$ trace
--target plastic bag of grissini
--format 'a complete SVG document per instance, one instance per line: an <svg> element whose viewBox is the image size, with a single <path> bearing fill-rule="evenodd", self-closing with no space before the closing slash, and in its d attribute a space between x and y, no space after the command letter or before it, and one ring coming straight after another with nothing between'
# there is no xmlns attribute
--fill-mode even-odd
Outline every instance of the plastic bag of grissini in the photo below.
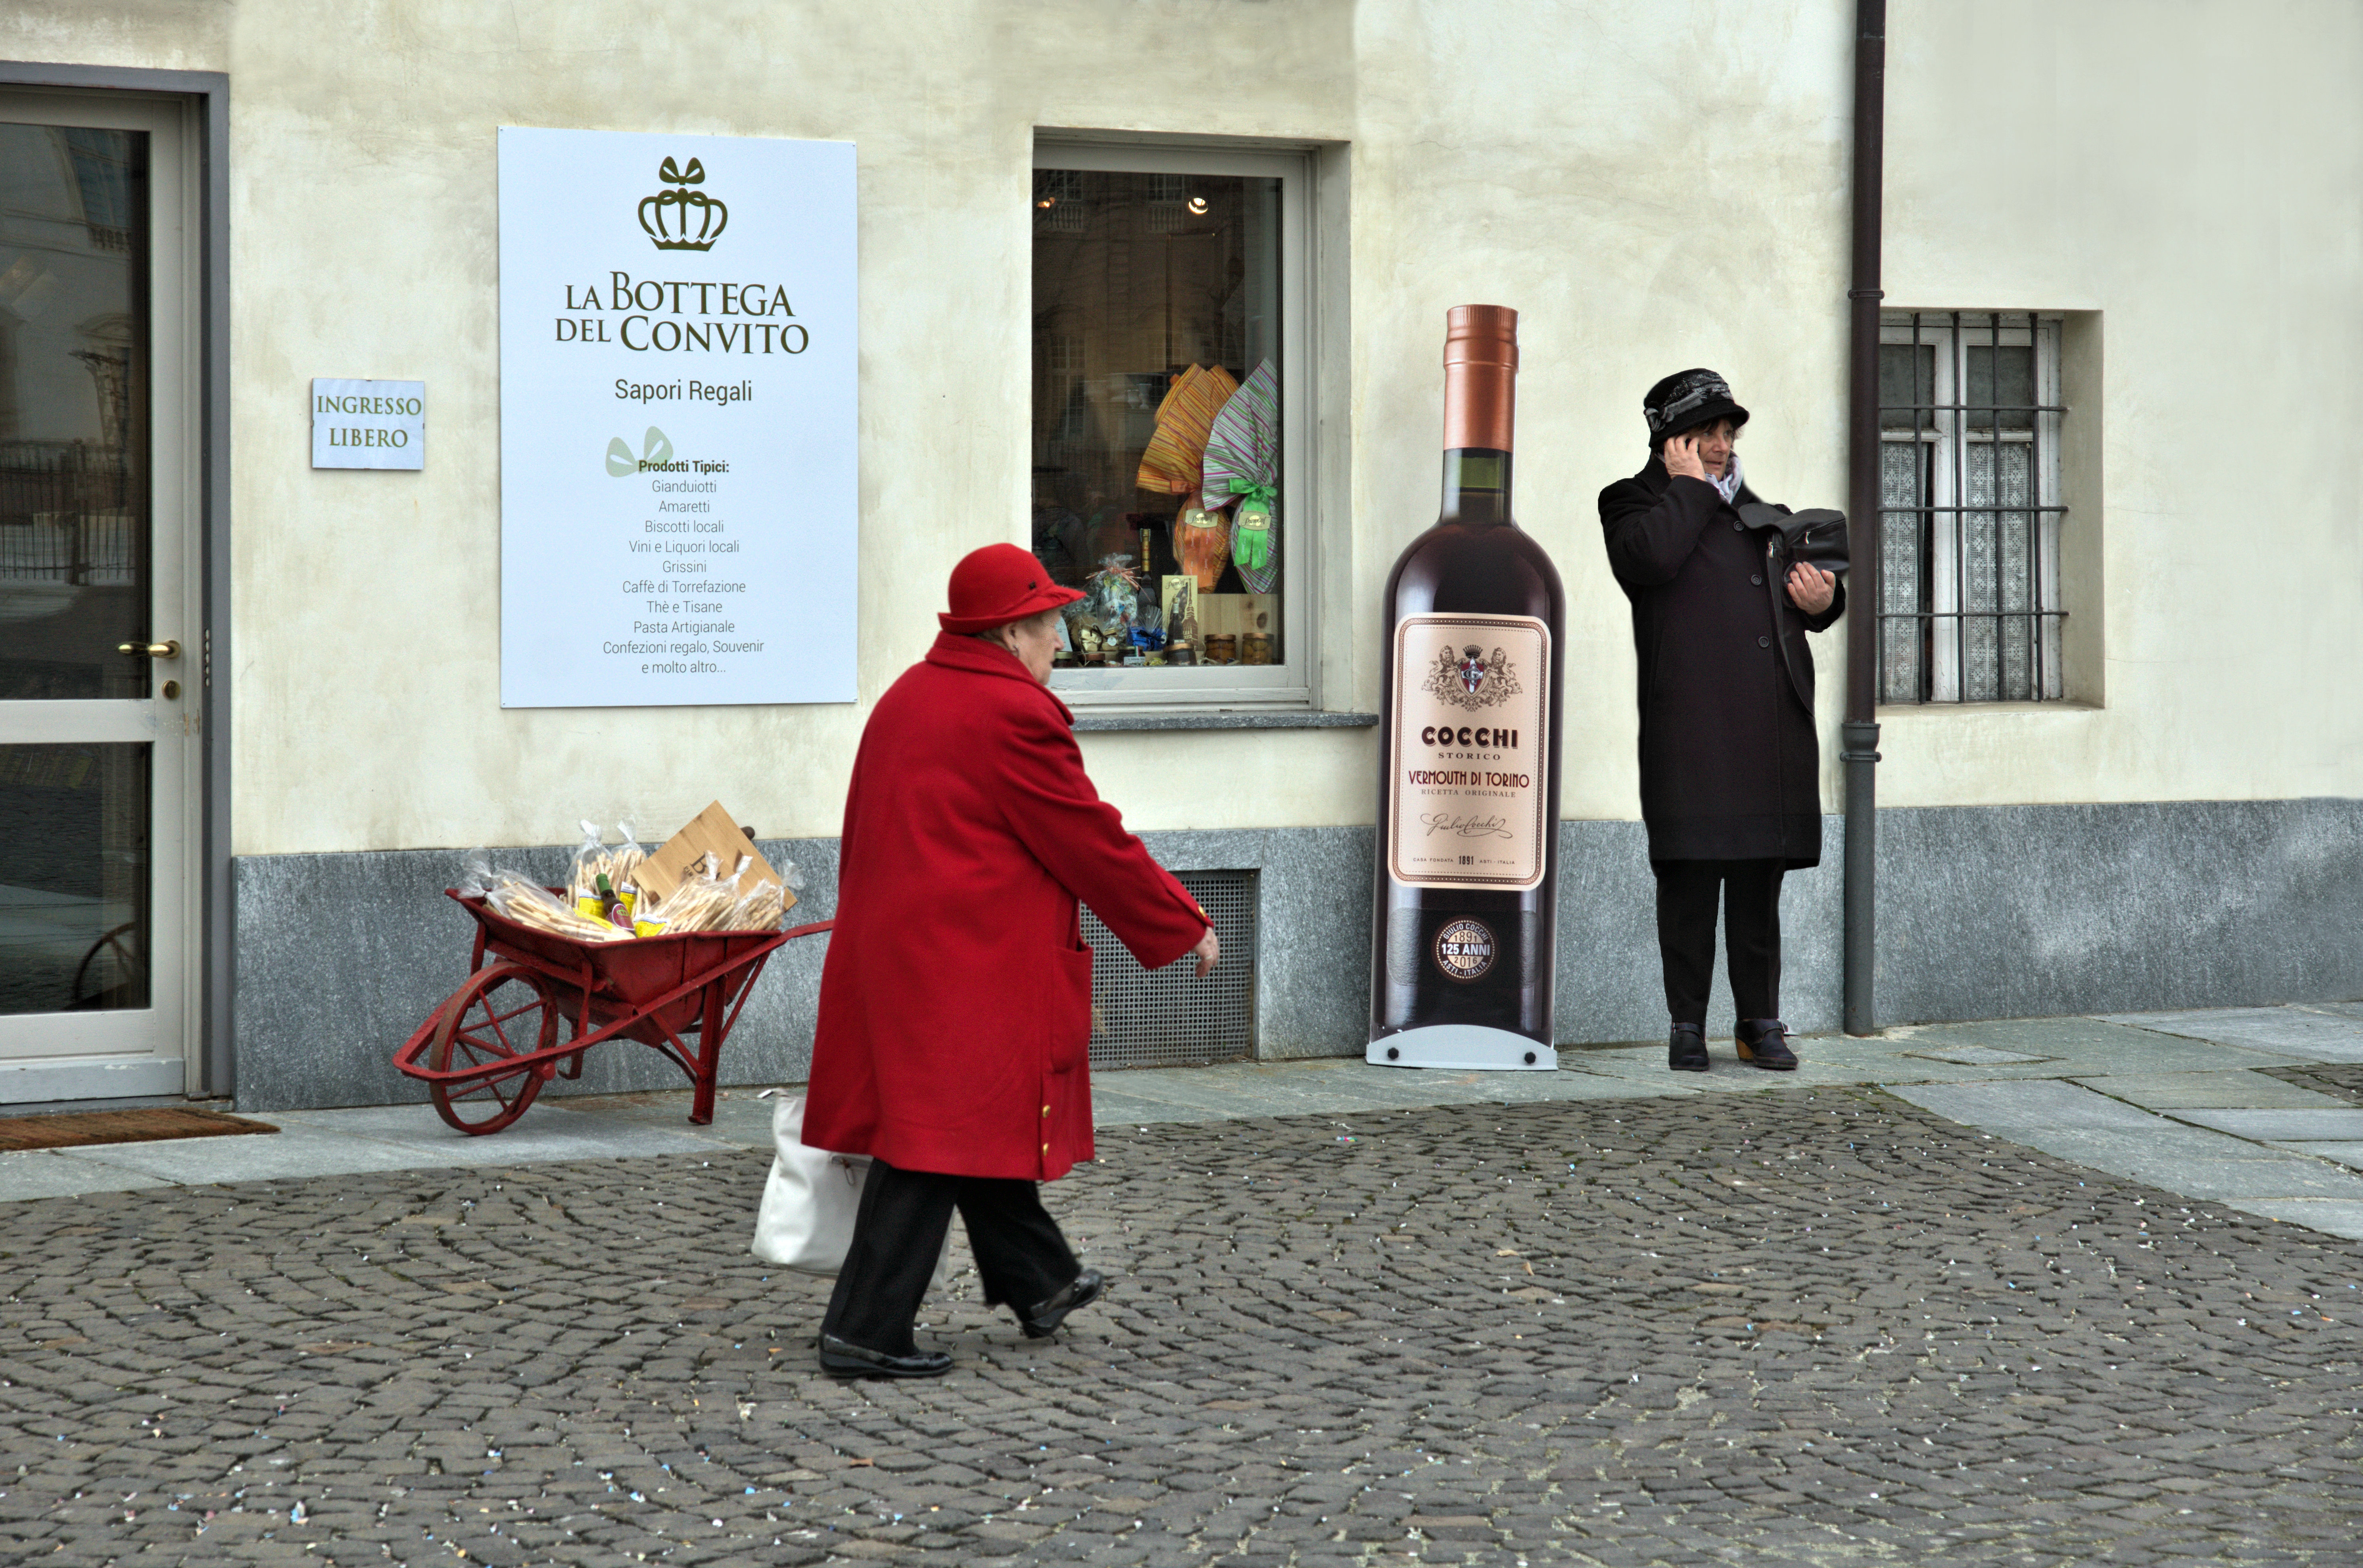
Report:
<svg viewBox="0 0 2363 1568"><path fill-rule="evenodd" d="M486 850L474 849L463 858L461 882L458 891L466 896L481 896L486 904L503 916L526 926L576 940L601 942L629 939L632 933L602 918L582 914L573 904L553 893L526 874L494 866Z"/></svg>
<svg viewBox="0 0 2363 1568"><path fill-rule="evenodd" d="M634 922L636 933L642 936L706 931L768 931L781 928L785 914L785 889L802 887L802 878L792 865L782 867L780 881L759 880L741 890L754 856L742 855L727 876L722 873L718 856L709 851L693 872L661 900L644 902Z"/></svg>
<svg viewBox="0 0 2363 1568"><path fill-rule="evenodd" d="M604 919L627 932L632 927L638 894L636 875L647 854L637 841L630 819L617 824L623 842L611 847L605 845L599 825L586 818L578 823L583 836L571 866L567 892L577 911L588 918Z"/></svg>

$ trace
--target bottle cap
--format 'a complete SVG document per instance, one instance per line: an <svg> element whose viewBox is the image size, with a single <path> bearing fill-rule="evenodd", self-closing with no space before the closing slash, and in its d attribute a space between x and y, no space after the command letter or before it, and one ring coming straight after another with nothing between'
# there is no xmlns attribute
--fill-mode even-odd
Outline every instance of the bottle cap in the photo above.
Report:
<svg viewBox="0 0 2363 1568"><path fill-rule="evenodd" d="M1517 311L1506 306L1474 304L1452 307L1448 313L1444 449L1513 450Z"/></svg>
<svg viewBox="0 0 2363 1568"><path fill-rule="evenodd" d="M1448 366L1466 363L1501 366L1514 370L1519 363L1516 338L1517 311L1507 306L1474 304L1456 306L1448 310L1445 363Z"/></svg>

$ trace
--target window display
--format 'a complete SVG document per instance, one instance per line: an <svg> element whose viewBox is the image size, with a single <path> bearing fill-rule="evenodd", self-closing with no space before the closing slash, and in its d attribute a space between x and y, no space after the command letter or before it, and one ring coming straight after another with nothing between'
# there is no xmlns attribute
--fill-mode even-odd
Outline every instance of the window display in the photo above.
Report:
<svg viewBox="0 0 2363 1568"><path fill-rule="evenodd" d="M1281 334L1281 180L1249 176L1046 168L1034 171L1033 549L1055 580L1086 593L1066 614L1060 667L1104 670L1285 664L1290 655L1282 616L1284 558Z"/></svg>

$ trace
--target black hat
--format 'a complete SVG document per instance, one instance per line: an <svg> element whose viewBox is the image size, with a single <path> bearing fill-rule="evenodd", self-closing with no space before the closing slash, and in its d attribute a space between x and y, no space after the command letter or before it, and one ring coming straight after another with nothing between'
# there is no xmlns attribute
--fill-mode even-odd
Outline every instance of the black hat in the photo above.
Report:
<svg viewBox="0 0 2363 1568"><path fill-rule="evenodd" d="M1668 437L1721 419L1730 419L1736 426L1746 425L1749 412L1736 403L1726 381L1713 370L1701 368L1684 370L1659 381L1644 398L1644 414L1648 426L1650 449L1658 450Z"/></svg>

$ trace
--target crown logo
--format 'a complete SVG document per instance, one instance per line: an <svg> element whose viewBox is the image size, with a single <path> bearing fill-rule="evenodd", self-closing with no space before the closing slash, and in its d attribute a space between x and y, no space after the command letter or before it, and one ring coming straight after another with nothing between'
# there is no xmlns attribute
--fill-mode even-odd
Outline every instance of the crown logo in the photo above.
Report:
<svg viewBox="0 0 2363 1568"><path fill-rule="evenodd" d="M639 224L658 249L706 251L724 231L729 215L725 203L692 187L701 184L705 175L700 160L692 157L684 170L670 156L663 160L659 171L660 180L673 187L643 198L637 208Z"/></svg>

